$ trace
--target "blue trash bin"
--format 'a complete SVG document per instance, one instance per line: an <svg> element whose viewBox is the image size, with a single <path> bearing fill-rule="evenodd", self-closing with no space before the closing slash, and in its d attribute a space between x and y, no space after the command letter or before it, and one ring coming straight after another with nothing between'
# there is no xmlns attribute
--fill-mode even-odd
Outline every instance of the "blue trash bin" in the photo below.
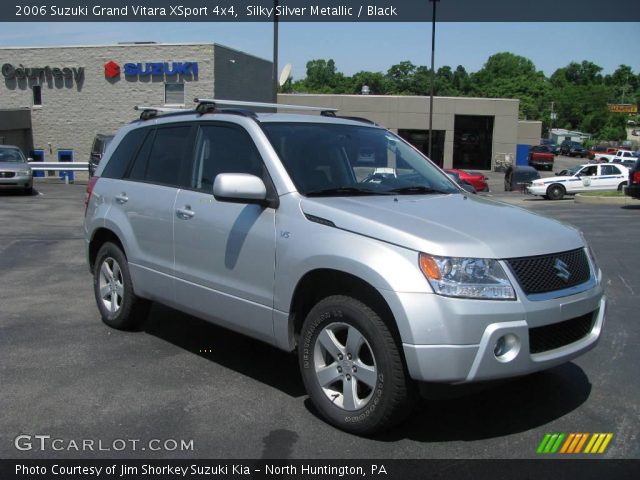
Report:
<svg viewBox="0 0 640 480"><path fill-rule="evenodd" d="M73 150L58 150L57 154L58 156L58 162L73 162ZM73 170L61 170L59 173L59 178L63 179L67 178L69 183L73 183L75 178Z"/></svg>
<svg viewBox="0 0 640 480"><path fill-rule="evenodd" d="M44 162L45 157L45 153L44 150L37 149L35 150L30 151L29 155L33 160L35 162ZM45 172L40 170L34 170L33 173L33 177L43 177L45 176Z"/></svg>

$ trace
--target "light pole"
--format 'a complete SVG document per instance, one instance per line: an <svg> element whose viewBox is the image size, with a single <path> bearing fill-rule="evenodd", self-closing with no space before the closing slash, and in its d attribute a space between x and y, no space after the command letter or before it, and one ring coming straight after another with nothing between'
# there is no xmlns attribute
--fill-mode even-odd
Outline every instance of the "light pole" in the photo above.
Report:
<svg viewBox="0 0 640 480"><path fill-rule="evenodd" d="M436 15L436 5L439 0L428 0L433 4L432 13L432 28L431 61L430 98L429 121L429 129L428 152L428 157L432 160L432 148L433 126L433 107L435 76L434 66L435 50L435 37Z"/></svg>
<svg viewBox="0 0 640 480"><path fill-rule="evenodd" d="M278 10L278 0L274 0L274 8L273 13L274 17L273 22L273 61L272 74L273 102L277 104L277 97L279 84L278 77L278 28L279 24L278 23L279 15L277 14Z"/></svg>

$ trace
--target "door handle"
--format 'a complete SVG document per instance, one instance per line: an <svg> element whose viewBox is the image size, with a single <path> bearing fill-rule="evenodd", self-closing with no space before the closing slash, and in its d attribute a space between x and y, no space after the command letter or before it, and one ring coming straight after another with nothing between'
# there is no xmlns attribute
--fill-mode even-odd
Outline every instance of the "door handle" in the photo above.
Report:
<svg viewBox="0 0 640 480"><path fill-rule="evenodd" d="M115 199L118 203L123 204L127 202L128 200L128 196L124 192L120 194L115 196Z"/></svg>
<svg viewBox="0 0 640 480"><path fill-rule="evenodd" d="M187 220L192 218L195 216L195 212L191 210L191 206L187 205L183 208L177 208L176 211L177 215L179 218Z"/></svg>

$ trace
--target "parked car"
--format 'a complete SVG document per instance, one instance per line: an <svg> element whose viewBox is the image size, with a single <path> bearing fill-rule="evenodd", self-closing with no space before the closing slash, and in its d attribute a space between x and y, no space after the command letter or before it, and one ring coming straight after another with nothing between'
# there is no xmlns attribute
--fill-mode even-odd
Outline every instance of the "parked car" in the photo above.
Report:
<svg viewBox="0 0 640 480"><path fill-rule="evenodd" d="M629 196L636 199L640 199L640 159L635 162L633 167L629 170L628 185L625 189L625 195Z"/></svg>
<svg viewBox="0 0 640 480"><path fill-rule="evenodd" d="M541 139L540 141L540 145L545 145L555 154L553 155L558 155L559 153L559 146L556 144L550 139Z"/></svg>
<svg viewBox="0 0 640 480"><path fill-rule="evenodd" d="M509 166L505 172L504 183L504 187L505 191L520 191L524 192L527 186L533 181L540 178L540 174L534 167L517 165L515 166Z"/></svg>
<svg viewBox="0 0 640 480"><path fill-rule="evenodd" d="M562 199L566 195L570 195L581 192L599 190L617 190L622 191L627 182L628 173L628 169L620 165L607 164L593 164L581 165L579 169L571 176L564 176L548 177L533 181L527 189L530 194L542 196L547 199L556 200Z"/></svg>
<svg viewBox="0 0 640 480"><path fill-rule="evenodd" d="M487 184L488 177L481 173L477 172L470 171L458 169L445 169L446 172L451 172L455 173L460 177L462 181L466 182L473 186L476 191L487 192L489 191L488 182Z"/></svg>
<svg viewBox="0 0 640 480"><path fill-rule="evenodd" d="M597 146L592 146L587 152L587 158L590 160L594 160L598 154L604 154L609 153L610 147L609 147L602 145L595 145Z"/></svg>
<svg viewBox="0 0 640 480"><path fill-rule="evenodd" d="M27 160L19 147L10 145L0 145L0 188L21 189L24 193L28 194L32 193L33 187L33 177L32 170Z"/></svg>
<svg viewBox="0 0 640 480"><path fill-rule="evenodd" d="M631 159L635 160L638 156L634 152L624 149L619 149L614 151L611 153L601 153L596 156L596 160L599 160L599 163L609 162L618 163L626 159Z"/></svg>
<svg viewBox="0 0 640 480"><path fill-rule="evenodd" d="M578 142L566 140L561 143L560 148L560 153L567 156L574 157L579 157L583 158L587 156L587 152L583 145Z"/></svg>
<svg viewBox="0 0 640 480"><path fill-rule="evenodd" d="M473 194L477 194L477 192L475 188L470 183L463 181L458 173L452 171L446 170L445 171L450 178L466 191Z"/></svg>
<svg viewBox="0 0 640 480"><path fill-rule="evenodd" d="M395 133L368 122L334 116L226 111L220 105L235 105L231 101L202 100L196 110L162 114L157 110L144 108L140 119L120 129L88 185L84 226L86 249L97 307L105 324L122 330L142 323L153 300L297 354L303 382L317 413L329 423L355 434L368 434L393 426L411 413L417 382L466 383L519 376L565 363L593 348L603 332L606 307L601 273L582 235L575 228L510 205L463 193L443 171ZM374 166L361 166L358 153L364 143L375 152ZM371 174L381 167L395 172L379 178Z"/></svg>
<svg viewBox="0 0 640 480"><path fill-rule="evenodd" d="M114 138L114 134L102 134L98 133L94 138L90 154L89 167L89 175L93 176L96 169L100 163L108 146Z"/></svg>
<svg viewBox="0 0 640 480"><path fill-rule="evenodd" d="M549 170L552 170L555 156L548 146L544 145L540 145L536 146L531 146L528 156L528 162L529 166L536 167Z"/></svg>

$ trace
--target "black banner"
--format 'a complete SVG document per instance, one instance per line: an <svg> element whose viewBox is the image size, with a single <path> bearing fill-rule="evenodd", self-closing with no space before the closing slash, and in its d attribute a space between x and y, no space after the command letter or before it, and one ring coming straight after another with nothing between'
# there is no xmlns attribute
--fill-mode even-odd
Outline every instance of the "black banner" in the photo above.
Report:
<svg viewBox="0 0 640 480"><path fill-rule="evenodd" d="M218 0L86 0L15 0L0 2L0 21L5 22L271 22L277 16L279 22L422 22L431 21L433 12L431 0ZM509 0L437 0L437 20L447 22L631 22L640 21L640 3L636 0L608 0L605 4L600 0L539 0L532 2ZM615 35L614 31L607 34Z"/></svg>
<svg viewBox="0 0 640 480"><path fill-rule="evenodd" d="M165 480L188 479L192 480L231 479L307 479L311 478L351 480L365 478L407 480L411 479L502 480L528 479L635 480L640 476L640 460L547 459L533 460L302 460L70 460L48 460L0 460L0 479L5 480L23 479L60 480L118 479L129 480L144 479Z"/></svg>

